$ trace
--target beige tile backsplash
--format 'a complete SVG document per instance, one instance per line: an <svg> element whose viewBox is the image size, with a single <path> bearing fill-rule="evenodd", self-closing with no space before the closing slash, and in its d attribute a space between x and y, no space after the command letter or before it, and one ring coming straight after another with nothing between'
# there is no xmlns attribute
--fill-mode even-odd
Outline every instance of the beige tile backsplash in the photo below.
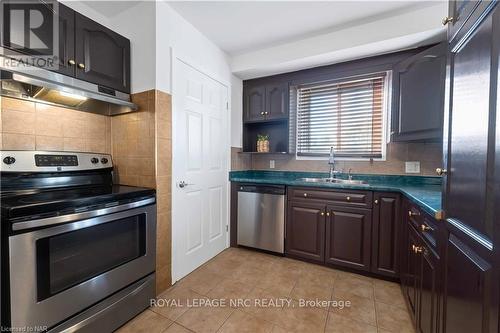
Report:
<svg viewBox="0 0 500 333"><path fill-rule="evenodd" d="M139 107L139 111L118 116L110 117L32 102L3 97L0 97L0 148L6 150L57 150L102 153L112 154L115 168L115 182L120 184L156 188L157 195L157 292L160 293L171 285L171 220L172 124L171 115L172 111L171 96L161 91L151 90L131 95L132 99Z"/></svg>
<svg viewBox="0 0 500 333"><path fill-rule="evenodd" d="M0 110L1 120L1 148L7 150L56 150L103 153L111 153L111 119L105 116L89 113L27 101L4 97L0 99L1 106Z"/></svg>
<svg viewBox="0 0 500 333"><path fill-rule="evenodd" d="M157 192L157 258L156 265L157 293L160 293L171 285L171 163L172 159L171 136L171 95L154 89L132 95L132 101L140 107L138 112L120 115L111 118L112 152L114 158L116 181L122 184L135 186L154 187Z"/></svg>
<svg viewBox="0 0 500 333"><path fill-rule="evenodd" d="M420 161L421 175L435 175L435 169L441 166L442 162L442 147L440 143L390 143L387 147L387 152L386 161L337 161L336 166L336 170L344 170L346 173L350 168L353 173L382 174L396 174L401 175L405 174L405 161ZM330 169L326 160L297 160L294 155L284 155L280 154L272 155L239 154L240 148L232 147L232 170L245 170L249 169L260 170L275 170L298 171L326 172ZM275 160L275 169L269 169L270 160Z"/></svg>

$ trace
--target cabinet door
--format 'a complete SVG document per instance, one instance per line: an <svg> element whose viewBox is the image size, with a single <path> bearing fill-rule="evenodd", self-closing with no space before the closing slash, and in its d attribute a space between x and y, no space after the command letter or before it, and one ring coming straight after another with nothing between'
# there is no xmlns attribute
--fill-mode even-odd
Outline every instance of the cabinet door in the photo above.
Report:
<svg viewBox="0 0 500 333"><path fill-rule="evenodd" d="M464 24L477 6L481 1L459 0L449 0L449 7L448 16L451 20L448 24L448 36L450 40L454 38L458 31Z"/></svg>
<svg viewBox="0 0 500 333"><path fill-rule="evenodd" d="M289 110L288 102L288 98L289 94L288 89L288 83L277 83L277 84L266 85L266 102L265 119L283 119L288 117L288 108Z"/></svg>
<svg viewBox="0 0 500 333"><path fill-rule="evenodd" d="M288 202L288 212L286 226L286 253L292 256L322 263L324 262L325 248L325 205L320 204L296 202Z"/></svg>
<svg viewBox="0 0 500 333"><path fill-rule="evenodd" d="M371 236L371 225L372 221L371 214L371 210L334 207L328 207L326 233L326 255L325 262L341 266L349 267L366 271L370 270Z"/></svg>
<svg viewBox="0 0 500 333"><path fill-rule="evenodd" d="M257 86L255 87L245 88L244 99L245 99L244 110L244 121L253 121L264 120L266 107L265 102L265 86Z"/></svg>
<svg viewBox="0 0 500 333"><path fill-rule="evenodd" d="M398 194L390 193L375 193L374 198L372 242L372 262L371 268L372 272L388 276L394 277L398 276L399 262L399 225L401 224L400 217L400 198Z"/></svg>
<svg viewBox="0 0 500 333"><path fill-rule="evenodd" d="M474 250L453 234L449 234L446 252L445 273L444 290L443 294L445 307L444 312L444 332L456 333L477 332L497 332L497 313L496 308L498 293L497 286L498 280L494 278L493 265L490 258L483 256L487 253L480 253Z"/></svg>
<svg viewBox="0 0 500 333"><path fill-rule="evenodd" d="M57 72L70 76L74 76L76 71L75 48L75 12L71 9L60 3L58 4L59 18L59 60Z"/></svg>
<svg viewBox="0 0 500 333"><path fill-rule="evenodd" d="M126 38L95 22L77 13L75 23L76 39L76 58L77 66L76 77L105 87L128 93L130 92L130 41Z"/></svg>
<svg viewBox="0 0 500 333"><path fill-rule="evenodd" d="M413 320L416 322L417 314L418 291L420 282L419 281L421 273L420 274L421 267L419 257L415 251L415 247L419 246L420 243L418 234L414 228L409 224L407 222L406 229L408 242L407 243L407 247L404 252L406 254L406 258L405 262L406 266L404 269L406 273L403 288L405 298L406 297Z"/></svg>
<svg viewBox="0 0 500 333"><path fill-rule="evenodd" d="M444 310L443 315L444 332L498 332L498 309L499 303L497 257L494 241L498 234L498 223L491 212L499 205L494 182L495 134L497 130L494 125L498 101L498 67L500 31L500 10L497 6L474 24L472 29L451 44L448 96L449 100L448 137L446 144L445 166L448 171L444 178L444 190L443 205L445 212L445 265L443 295Z"/></svg>
<svg viewBox="0 0 500 333"><path fill-rule="evenodd" d="M439 257L422 240L420 244L421 266L421 270L419 294L418 318L417 327L419 332L424 333L434 333L438 332L439 324L438 318L439 310Z"/></svg>
<svg viewBox="0 0 500 333"><path fill-rule="evenodd" d="M446 57L447 43L442 43L413 56L397 65L393 72L393 104L392 137L394 141L429 140L441 139L442 135L444 100L444 89L446 73Z"/></svg>

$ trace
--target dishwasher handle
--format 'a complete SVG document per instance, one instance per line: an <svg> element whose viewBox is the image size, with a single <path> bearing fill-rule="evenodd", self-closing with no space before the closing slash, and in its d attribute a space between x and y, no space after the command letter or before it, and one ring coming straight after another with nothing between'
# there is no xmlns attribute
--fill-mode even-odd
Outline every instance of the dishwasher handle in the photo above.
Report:
<svg viewBox="0 0 500 333"><path fill-rule="evenodd" d="M281 195L285 195L285 187L283 186L269 185L240 185L238 188L238 192L259 193L270 194Z"/></svg>

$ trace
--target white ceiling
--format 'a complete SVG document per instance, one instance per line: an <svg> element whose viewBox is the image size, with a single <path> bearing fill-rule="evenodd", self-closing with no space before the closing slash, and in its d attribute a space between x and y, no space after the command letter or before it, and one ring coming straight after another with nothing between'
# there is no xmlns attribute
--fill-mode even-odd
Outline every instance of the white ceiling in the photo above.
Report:
<svg viewBox="0 0 500 333"><path fill-rule="evenodd" d="M362 1L265 1L261 2L251 1L196 1L168 2L176 11L222 49L230 55L235 55L285 43L357 25L395 15L402 12L428 6L437 3L433 1L387 1L366 0Z"/></svg>
<svg viewBox="0 0 500 333"><path fill-rule="evenodd" d="M122 1L114 0L116 1L104 0L85 0L87 1L82 1L82 3L96 11L105 17L109 19L114 17L127 10L139 4L141 1L130 0ZM71 0L69 1L75 1Z"/></svg>

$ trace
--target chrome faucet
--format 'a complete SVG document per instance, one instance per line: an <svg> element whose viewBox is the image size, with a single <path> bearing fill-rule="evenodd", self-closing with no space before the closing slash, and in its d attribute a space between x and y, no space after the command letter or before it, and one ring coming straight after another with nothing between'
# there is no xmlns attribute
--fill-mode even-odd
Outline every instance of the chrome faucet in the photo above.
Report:
<svg viewBox="0 0 500 333"><path fill-rule="evenodd" d="M336 172L335 169L335 158L334 147L331 147L330 150L328 163L330 167L329 176L330 179L334 179L335 177Z"/></svg>

